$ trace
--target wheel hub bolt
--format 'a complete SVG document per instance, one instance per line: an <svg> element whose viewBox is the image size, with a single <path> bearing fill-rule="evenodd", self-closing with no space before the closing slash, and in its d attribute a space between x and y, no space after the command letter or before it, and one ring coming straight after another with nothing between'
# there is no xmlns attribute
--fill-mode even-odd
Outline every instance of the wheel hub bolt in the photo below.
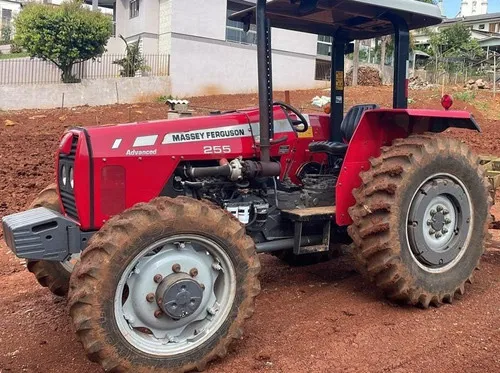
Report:
<svg viewBox="0 0 500 373"><path fill-rule="evenodd" d="M432 216L436 215L436 210L432 209L431 208L430 215Z"/></svg>
<svg viewBox="0 0 500 373"><path fill-rule="evenodd" d="M443 210L444 208L443 207L439 205L439 207L438 205L436 209L437 211L438 212L444 211Z"/></svg>
<svg viewBox="0 0 500 373"><path fill-rule="evenodd" d="M158 318L162 317L163 313L161 310L156 310L154 313L154 317L157 318Z"/></svg>
<svg viewBox="0 0 500 373"><path fill-rule="evenodd" d="M200 288L203 290L205 290L205 286L202 282L200 285Z"/></svg>
<svg viewBox="0 0 500 373"><path fill-rule="evenodd" d="M431 235L434 235L436 233L434 229L431 228L429 231L430 236Z"/></svg>
<svg viewBox="0 0 500 373"><path fill-rule="evenodd" d="M449 210L445 209L444 208L443 213L444 215L448 215L450 213Z"/></svg>
<svg viewBox="0 0 500 373"><path fill-rule="evenodd" d="M427 225L430 226L431 226L433 222L431 222L433 221L429 219L427 222Z"/></svg>
<svg viewBox="0 0 500 373"><path fill-rule="evenodd" d="M163 277L161 274L156 274L153 279L155 283L160 283L162 281Z"/></svg>
<svg viewBox="0 0 500 373"><path fill-rule="evenodd" d="M196 268L192 268L189 273L191 277L196 277L198 274L198 269Z"/></svg>
<svg viewBox="0 0 500 373"><path fill-rule="evenodd" d="M436 238L441 238L442 236L443 235L439 232L438 231L435 235Z"/></svg>
<svg viewBox="0 0 500 373"><path fill-rule="evenodd" d="M146 298L147 302L151 303L154 302L155 296L155 294L154 293L150 293L148 294L147 294Z"/></svg>
<svg viewBox="0 0 500 373"><path fill-rule="evenodd" d="M180 264L176 263L177 264L173 264L172 267L172 271L175 273L179 273L181 271L181 267Z"/></svg>
<svg viewBox="0 0 500 373"><path fill-rule="evenodd" d="M451 223L451 219L447 218L444 219L446 220L444 220L446 224L450 224Z"/></svg>
<svg viewBox="0 0 500 373"><path fill-rule="evenodd" d="M443 228L442 231L443 234L445 234L449 232L447 228Z"/></svg>

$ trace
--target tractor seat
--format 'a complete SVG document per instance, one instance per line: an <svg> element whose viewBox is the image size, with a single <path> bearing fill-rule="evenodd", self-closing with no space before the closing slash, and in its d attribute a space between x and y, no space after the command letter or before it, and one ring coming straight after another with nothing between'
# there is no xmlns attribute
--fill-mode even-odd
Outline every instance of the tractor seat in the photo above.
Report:
<svg viewBox="0 0 500 373"><path fill-rule="evenodd" d="M363 104L361 105L356 105L351 108L345 116L341 124L341 134L345 142L337 142L325 141L313 142L309 144L309 150L313 153L326 153L330 155L344 157L347 151L348 145L356 129L360 122L362 116L365 111L377 109L380 107L375 104Z"/></svg>

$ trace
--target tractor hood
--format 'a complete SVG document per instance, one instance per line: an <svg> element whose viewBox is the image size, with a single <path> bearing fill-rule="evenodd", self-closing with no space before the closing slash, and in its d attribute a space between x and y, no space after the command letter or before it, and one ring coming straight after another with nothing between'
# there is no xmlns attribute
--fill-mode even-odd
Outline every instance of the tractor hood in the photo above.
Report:
<svg viewBox="0 0 500 373"><path fill-rule="evenodd" d="M244 111L212 116L184 118L172 120L161 120L87 128L95 158L102 157L112 158L119 157L150 156L161 155L189 157L191 155L203 154L203 146L226 140L233 142L237 140L241 143L237 151L246 153L241 142L242 138L248 140L250 145L248 151L252 151L254 143L253 135L258 135L251 124L252 117L258 122L258 110Z"/></svg>

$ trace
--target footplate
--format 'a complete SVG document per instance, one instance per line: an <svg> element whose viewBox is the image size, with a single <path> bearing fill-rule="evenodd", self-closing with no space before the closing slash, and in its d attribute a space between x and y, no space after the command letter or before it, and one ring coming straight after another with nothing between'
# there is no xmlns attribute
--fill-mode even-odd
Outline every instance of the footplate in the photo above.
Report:
<svg viewBox="0 0 500 373"><path fill-rule="evenodd" d="M70 254L79 253L84 249L93 232L81 232L79 228L75 222L56 212L46 208L42 207L10 215L3 218L3 230L6 243L9 248L14 252L17 257L22 258L36 260L65 261Z"/></svg>
<svg viewBox="0 0 500 373"><path fill-rule="evenodd" d="M325 252L329 251L331 223L335 216L336 210L335 206L325 206L323 207L319 207L302 209L288 210L283 210L282 212L283 216L293 221L295 225L294 234L294 247L293 251L295 255L300 255L321 252ZM302 238L302 232L303 224L311 221L319 222L323 222L323 238L321 244L309 246L301 246Z"/></svg>

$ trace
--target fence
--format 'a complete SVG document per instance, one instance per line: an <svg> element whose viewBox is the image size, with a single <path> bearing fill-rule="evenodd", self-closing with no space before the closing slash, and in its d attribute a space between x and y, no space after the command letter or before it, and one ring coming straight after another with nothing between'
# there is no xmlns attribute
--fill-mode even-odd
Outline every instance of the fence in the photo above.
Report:
<svg viewBox="0 0 500 373"><path fill-rule="evenodd" d="M0 60L0 85L25 84L36 84L57 83L61 83L61 70L51 62L46 61L36 58L32 59L28 58L15 58L11 59ZM106 54L94 60L91 60L76 64L73 68L73 75L78 79L99 79L120 77L121 66L112 62L122 59L127 56L121 55ZM151 55L143 55L144 60L145 70L136 72L136 76L168 76L170 60L169 55L150 54Z"/></svg>

